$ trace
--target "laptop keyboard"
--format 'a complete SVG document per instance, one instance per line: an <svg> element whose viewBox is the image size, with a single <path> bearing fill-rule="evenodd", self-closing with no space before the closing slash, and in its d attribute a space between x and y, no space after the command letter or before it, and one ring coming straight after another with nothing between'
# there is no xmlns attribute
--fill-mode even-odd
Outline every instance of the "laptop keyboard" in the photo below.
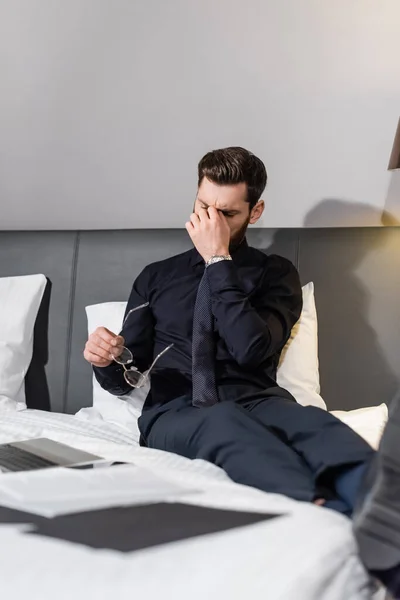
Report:
<svg viewBox="0 0 400 600"><path fill-rule="evenodd" d="M29 452L9 444L0 445L0 466L5 468L10 471L20 471L40 469L59 465L48 460L35 455Z"/></svg>

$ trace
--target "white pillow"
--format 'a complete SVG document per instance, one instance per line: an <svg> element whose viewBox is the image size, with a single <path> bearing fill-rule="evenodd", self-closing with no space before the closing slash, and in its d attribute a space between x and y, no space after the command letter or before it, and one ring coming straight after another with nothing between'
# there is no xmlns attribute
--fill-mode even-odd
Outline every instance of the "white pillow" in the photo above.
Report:
<svg viewBox="0 0 400 600"><path fill-rule="evenodd" d="M33 331L37 315L46 285L46 277L40 274L15 277L0 278L0 409L22 410L26 408L25 389L25 377L32 358L33 346Z"/></svg>
<svg viewBox="0 0 400 600"><path fill-rule="evenodd" d="M318 330L317 315L314 296L314 285L311 281L302 288L303 296L303 309L299 320L293 328L289 339L282 353L277 373L277 381L280 386L287 390L294 396L298 403L305 406L310 405L326 409L326 405L320 394L319 366L318 355Z"/></svg>
<svg viewBox="0 0 400 600"><path fill-rule="evenodd" d="M284 350L278 371L278 383L290 391L296 398L300 404L317 406L325 409L326 405L319 394L318 350L317 335L317 318L314 297L314 285L310 283L303 287L303 311L299 322L295 327L291 337ZM121 399L103 390L94 376L93 381L93 406L105 420L123 425L139 434L137 427L137 420L141 413L143 404L150 386L135 390ZM86 307L89 336L98 326L104 326L117 334L121 328L126 307L126 302L110 302Z"/></svg>
<svg viewBox="0 0 400 600"><path fill-rule="evenodd" d="M368 442L374 449L378 448L383 431L388 419L388 406L384 403L378 406L362 408L350 411L332 411L332 414L344 422Z"/></svg>
<svg viewBox="0 0 400 600"><path fill-rule="evenodd" d="M108 422L114 423L126 427L136 435L138 442L140 434L137 423L137 421L141 413L143 405L149 390L149 383L142 388L136 389L132 389L132 392L119 398L111 394L102 388L95 377L93 375L93 406L100 414L102 418ZM88 322L88 330L89 336L99 325L104 327L117 334L121 329L127 302L110 302L96 305L87 306L86 311Z"/></svg>

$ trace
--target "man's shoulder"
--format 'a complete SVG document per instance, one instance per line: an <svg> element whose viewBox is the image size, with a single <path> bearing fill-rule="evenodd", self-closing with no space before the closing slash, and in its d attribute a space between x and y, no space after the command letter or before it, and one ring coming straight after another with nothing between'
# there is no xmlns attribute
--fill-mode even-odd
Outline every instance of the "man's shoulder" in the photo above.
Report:
<svg viewBox="0 0 400 600"><path fill-rule="evenodd" d="M149 275L159 274L160 275L169 275L173 270L178 269L185 265L189 265L192 259L194 250L192 249L182 253L151 263L145 267L145 269Z"/></svg>
<svg viewBox="0 0 400 600"><path fill-rule="evenodd" d="M263 251L253 247L249 246L248 248L250 261L258 264L266 269L276 269L285 272L296 269L292 261L287 258L277 254L269 254Z"/></svg>

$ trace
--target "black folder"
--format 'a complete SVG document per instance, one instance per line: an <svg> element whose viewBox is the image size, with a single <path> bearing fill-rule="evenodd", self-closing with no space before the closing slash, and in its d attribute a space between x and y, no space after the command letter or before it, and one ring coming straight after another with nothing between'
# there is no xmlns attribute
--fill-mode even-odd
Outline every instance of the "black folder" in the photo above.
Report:
<svg viewBox="0 0 400 600"><path fill-rule="evenodd" d="M51 519L0 507L0 523L30 523L33 527L25 533L29 535L39 535L64 540L98 549L111 549L122 552L130 552L154 546L251 525L277 517L277 515L217 509L180 503L158 503L156 504L140 505L111 508L59 516Z"/></svg>

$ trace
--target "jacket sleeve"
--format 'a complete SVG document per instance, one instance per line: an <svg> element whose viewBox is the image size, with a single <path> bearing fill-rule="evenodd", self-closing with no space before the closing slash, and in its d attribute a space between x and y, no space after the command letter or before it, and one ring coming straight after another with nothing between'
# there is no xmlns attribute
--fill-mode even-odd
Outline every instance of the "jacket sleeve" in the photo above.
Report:
<svg viewBox="0 0 400 600"><path fill-rule="evenodd" d="M229 352L239 365L252 369L257 368L272 355L281 351L289 338L292 328L299 318L302 310L302 292L298 272L290 261L278 256L270 256L266 262L258 287L249 297L244 291L239 280L234 261L221 261L209 266L207 270L212 302L212 309L218 331L225 342Z"/></svg>
<svg viewBox="0 0 400 600"><path fill-rule="evenodd" d="M125 340L125 346L132 352L134 359L134 363L141 372L145 371L150 365L152 360L154 333L154 321L151 309L148 306L130 314L127 318L121 333ZM116 362L112 362L108 367L93 367L95 376L101 387L112 394L119 396L126 394L132 391L132 387L125 381L123 367ZM124 321L130 310L149 301L149 291L150 276L149 267L146 267L134 282L125 313Z"/></svg>

